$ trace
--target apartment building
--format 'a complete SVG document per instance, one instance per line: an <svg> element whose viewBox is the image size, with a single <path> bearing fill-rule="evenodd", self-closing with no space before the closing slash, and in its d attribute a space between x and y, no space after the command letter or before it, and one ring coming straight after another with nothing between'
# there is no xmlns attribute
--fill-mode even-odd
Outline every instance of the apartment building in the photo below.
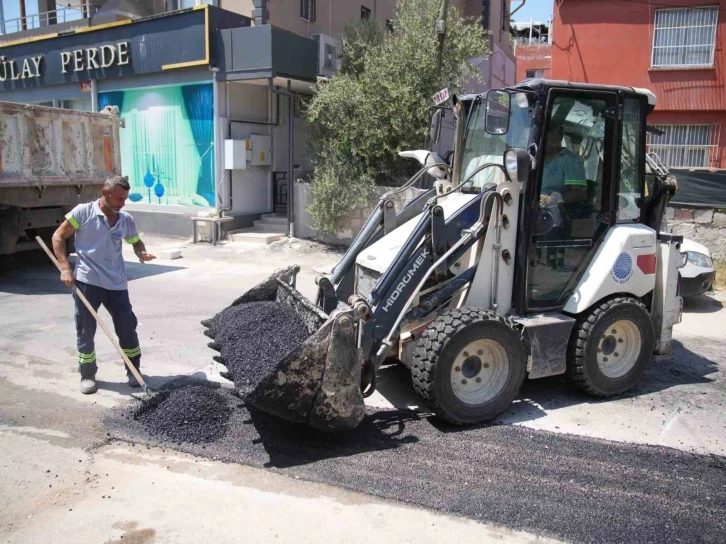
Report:
<svg viewBox="0 0 726 544"><path fill-rule="evenodd" d="M527 22L513 22L514 46L514 55L516 59L517 73L516 81L520 82L525 79L551 79L551 71L552 51L550 27L549 23L531 21Z"/></svg>
<svg viewBox="0 0 726 544"><path fill-rule="evenodd" d="M657 152L666 165L673 168L726 169L726 144L721 137L726 123L726 56L723 50L723 41L726 36L726 0L669 0L665 2L634 2L618 0L565 0L554 3L553 41L551 70L553 79L649 88L657 95L658 103L648 122L660 132L648 136L648 150Z"/></svg>

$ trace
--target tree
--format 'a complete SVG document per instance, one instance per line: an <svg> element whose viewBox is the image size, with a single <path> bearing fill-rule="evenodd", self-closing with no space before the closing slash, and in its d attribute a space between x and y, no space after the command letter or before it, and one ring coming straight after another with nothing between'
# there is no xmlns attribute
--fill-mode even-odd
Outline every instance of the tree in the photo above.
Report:
<svg viewBox="0 0 726 544"><path fill-rule="evenodd" d="M321 232L334 233L337 220L357 203L368 199L375 184L396 184L411 168L411 162L397 157L397 151L420 148L428 131L430 98L439 90L447 86L451 92L459 92L466 76L476 72L469 59L487 55L485 32L476 20L464 18L454 9L450 12L440 74L436 71L437 45L435 22L439 15L440 0L398 0L393 32L371 31L371 21L347 27L342 38L342 70L328 81L318 85L306 113L311 128L310 137L315 163L315 174L311 190L312 202L309 210Z"/></svg>

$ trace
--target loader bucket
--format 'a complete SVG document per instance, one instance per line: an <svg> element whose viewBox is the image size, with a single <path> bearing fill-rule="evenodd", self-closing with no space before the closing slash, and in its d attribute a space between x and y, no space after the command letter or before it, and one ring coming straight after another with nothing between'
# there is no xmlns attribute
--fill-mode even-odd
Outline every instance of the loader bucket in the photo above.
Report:
<svg viewBox="0 0 726 544"><path fill-rule="evenodd" d="M361 377L361 364L357 347L356 323L357 317L352 309L343 305L327 315L293 287L296 268L291 268L275 274L234 301L231 306L267 301L283 303L292 309L305 325L310 336L274 366L274 370L245 395L245 403L286 420L302 423L326 431L340 431L355 428L363 418L365 409L360 387ZM205 334L214 340L222 313L201 323L208 329ZM224 347L222 340L210 343L210 347L223 353ZM215 359L226 364L224 357Z"/></svg>

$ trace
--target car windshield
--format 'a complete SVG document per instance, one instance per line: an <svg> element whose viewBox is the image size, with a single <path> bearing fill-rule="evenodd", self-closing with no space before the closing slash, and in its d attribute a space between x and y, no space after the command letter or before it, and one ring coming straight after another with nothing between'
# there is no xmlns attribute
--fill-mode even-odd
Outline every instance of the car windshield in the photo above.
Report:
<svg viewBox="0 0 726 544"><path fill-rule="evenodd" d="M472 111L464 142L464 150L461 156L460 172L462 181L466 180L476 169L488 163L503 164L503 157L506 150L513 148L527 148L532 121L530 117L530 108L520 108L512 101L510 112L510 120L508 133L501 135L493 135L485 131L486 109L486 100L483 96L480 100L474 102ZM478 192L498 183L505 178L501 169L493 167L483 169L461 188L463 192Z"/></svg>

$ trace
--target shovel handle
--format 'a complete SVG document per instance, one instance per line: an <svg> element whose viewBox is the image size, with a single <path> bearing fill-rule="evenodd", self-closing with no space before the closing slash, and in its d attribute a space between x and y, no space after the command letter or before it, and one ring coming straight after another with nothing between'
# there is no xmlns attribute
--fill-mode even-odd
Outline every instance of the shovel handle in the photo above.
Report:
<svg viewBox="0 0 726 544"><path fill-rule="evenodd" d="M136 368L122 349L101 318L93 308L82 292L76 288L75 292L78 297L83 303L99 325L124 361L129 370L144 389L148 388L143 378ZM37 235L36 240L60 272L62 272L61 266L54 254L50 250L41 238Z"/></svg>

